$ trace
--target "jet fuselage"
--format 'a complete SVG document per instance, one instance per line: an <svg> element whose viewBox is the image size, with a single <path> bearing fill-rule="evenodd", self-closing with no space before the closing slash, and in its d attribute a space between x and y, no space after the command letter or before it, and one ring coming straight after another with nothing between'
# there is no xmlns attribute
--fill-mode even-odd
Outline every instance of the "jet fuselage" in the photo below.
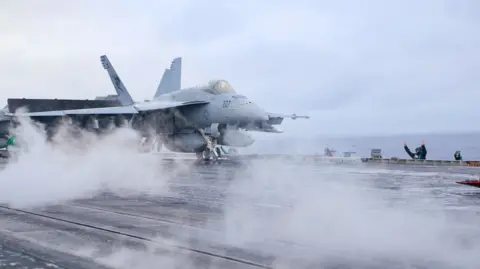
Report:
<svg viewBox="0 0 480 269"><path fill-rule="evenodd" d="M142 109L151 106L155 106L155 102L170 102L194 100L202 100L209 103L179 107L168 111L148 112L146 117L150 117L150 124L162 138L166 147L173 151L190 152L198 152L204 150L206 145L205 140L198 130L202 129L208 132L220 132L219 143L224 145L242 147L251 145L254 141L250 134L236 130L225 128L228 126L234 126L242 123L251 122L258 122L268 120L268 116L264 110L244 96L236 93L232 90L229 92L220 93L204 87L195 87L197 88L184 89L159 96L159 97L151 101L137 104L134 106ZM158 130L157 126L163 127ZM211 130L214 128L219 128L216 130Z"/></svg>

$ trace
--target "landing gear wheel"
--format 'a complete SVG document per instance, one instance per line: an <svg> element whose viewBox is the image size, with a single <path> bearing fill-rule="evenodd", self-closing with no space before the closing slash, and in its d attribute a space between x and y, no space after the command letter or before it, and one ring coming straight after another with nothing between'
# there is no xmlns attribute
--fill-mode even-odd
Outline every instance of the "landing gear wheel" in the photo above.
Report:
<svg viewBox="0 0 480 269"><path fill-rule="evenodd" d="M220 149L220 148L217 147L215 150L217 154L218 158L222 157L222 153Z"/></svg>

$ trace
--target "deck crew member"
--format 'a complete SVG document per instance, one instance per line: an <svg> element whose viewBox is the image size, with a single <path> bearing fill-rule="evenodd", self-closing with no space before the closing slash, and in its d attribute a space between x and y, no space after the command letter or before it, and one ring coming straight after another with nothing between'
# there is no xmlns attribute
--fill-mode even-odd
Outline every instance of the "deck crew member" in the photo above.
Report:
<svg viewBox="0 0 480 269"><path fill-rule="evenodd" d="M7 135L9 134L5 135L6 142L5 143L3 146L4 148L8 149L9 146L15 146L16 142L15 144L15 136L11 135Z"/></svg>
<svg viewBox="0 0 480 269"><path fill-rule="evenodd" d="M420 147L418 147L415 149L415 153L412 153L408 147L405 140L404 144L404 148L408 155L413 159L417 159L424 160L426 159L427 151L423 141L422 139Z"/></svg>
<svg viewBox="0 0 480 269"><path fill-rule="evenodd" d="M460 161L462 160L462 156L460 151L456 151L454 154L454 158L456 161Z"/></svg>

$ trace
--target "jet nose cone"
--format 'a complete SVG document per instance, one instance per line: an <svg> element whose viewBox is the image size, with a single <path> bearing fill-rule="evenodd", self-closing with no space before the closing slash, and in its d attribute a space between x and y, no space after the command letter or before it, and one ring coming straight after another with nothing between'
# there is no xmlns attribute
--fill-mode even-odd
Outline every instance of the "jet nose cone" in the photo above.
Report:
<svg viewBox="0 0 480 269"><path fill-rule="evenodd" d="M258 106L255 104L251 103L251 106L252 118L254 118L254 120L258 120L265 121L269 119L269 118L266 112Z"/></svg>

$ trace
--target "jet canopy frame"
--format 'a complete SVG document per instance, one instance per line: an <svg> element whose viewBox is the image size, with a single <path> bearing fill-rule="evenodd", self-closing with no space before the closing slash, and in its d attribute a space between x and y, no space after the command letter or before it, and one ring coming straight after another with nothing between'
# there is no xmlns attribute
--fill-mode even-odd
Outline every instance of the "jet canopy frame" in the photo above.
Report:
<svg viewBox="0 0 480 269"><path fill-rule="evenodd" d="M232 87L230 83L225 80L213 80L208 83L208 85L206 91L210 93L215 95L227 93L236 93L235 89Z"/></svg>

